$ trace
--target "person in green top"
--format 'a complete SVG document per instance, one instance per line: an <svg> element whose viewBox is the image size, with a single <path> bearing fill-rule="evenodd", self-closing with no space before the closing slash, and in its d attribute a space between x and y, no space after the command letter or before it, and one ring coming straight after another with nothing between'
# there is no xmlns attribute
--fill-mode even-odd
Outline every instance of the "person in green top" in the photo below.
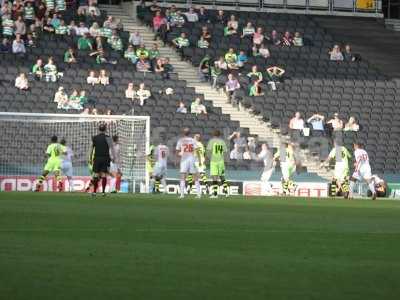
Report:
<svg viewBox="0 0 400 300"><path fill-rule="evenodd" d="M220 130L214 130L212 139L208 142L207 147L206 153L209 158L210 162L210 175L213 181L212 184L212 194L210 198L218 198L218 180L221 182L219 182L223 187L223 192L227 198L228 194L228 184L225 177L225 168L224 159L227 152L227 148L226 144L224 140L220 138L221 134Z"/></svg>
<svg viewBox="0 0 400 300"><path fill-rule="evenodd" d="M128 59L129 60L134 64L137 62L138 58L135 53L134 49L132 45L129 45L127 49L124 53L124 58Z"/></svg>
<svg viewBox="0 0 400 300"><path fill-rule="evenodd" d="M69 35L70 33L69 27L66 24L65 26L65 22L62 18L60 21L60 25L55 28L55 34L58 35Z"/></svg>
<svg viewBox="0 0 400 300"><path fill-rule="evenodd" d="M42 175L38 177L35 191L38 192L42 189L43 183L47 177L50 173L54 173L56 180L58 188L61 192L62 188L61 175L61 169L62 157L66 152L66 148L58 143L58 136L51 136L51 142L48 146L46 151L47 159Z"/></svg>
<svg viewBox="0 0 400 300"><path fill-rule="evenodd" d="M188 47L189 45L190 44L185 32L182 32L180 36L172 40L172 43L179 49L181 49L185 47Z"/></svg>
<svg viewBox="0 0 400 300"><path fill-rule="evenodd" d="M229 48L228 52L226 53L224 58L230 69L237 69L237 55L234 50L233 48Z"/></svg>
<svg viewBox="0 0 400 300"><path fill-rule="evenodd" d="M88 103L88 97L86 96L86 92L85 90L81 90L80 92L79 99L80 104L82 107Z"/></svg>
<svg viewBox="0 0 400 300"><path fill-rule="evenodd" d="M195 134L194 137L197 143L198 148L197 149L198 154L197 158L198 160L195 164L197 168L200 175L200 177L201 185L206 186L207 193L208 195L209 188L207 180L206 170L205 159L205 153L206 151L204 146L202 142L201 141L201 135L199 134Z"/></svg>
<svg viewBox="0 0 400 300"><path fill-rule="evenodd" d="M160 55L159 49L158 48L158 44L156 43L154 43L152 47L149 51L149 58L150 60L157 59Z"/></svg>
<svg viewBox="0 0 400 300"><path fill-rule="evenodd" d="M249 96L255 97L259 96L263 96L265 94L262 91L258 81L254 81L250 86L249 91Z"/></svg>
<svg viewBox="0 0 400 300"><path fill-rule="evenodd" d="M205 40L203 36L201 36L197 43L197 47L200 48L204 49L209 48L209 43L206 39Z"/></svg>
<svg viewBox="0 0 400 300"><path fill-rule="evenodd" d="M147 59L149 56L149 52L146 48L145 44L141 44L139 48L136 51L136 56L140 59Z"/></svg>
<svg viewBox="0 0 400 300"><path fill-rule="evenodd" d="M64 62L67 63L75 63L77 62L75 56L73 48L70 47L64 54Z"/></svg>
<svg viewBox="0 0 400 300"><path fill-rule="evenodd" d="M86 34L78 39L78 49L80 50L84 50L84 51L88 50L92 50L93 48L92 43L89 37L89 35L87 32Z"/></svg>
<svg viewBox="0 0 400 300"><path fill-rule="evenodd" d="M123 49L123 44L121 38L118 36L116 31L114 31L112 36L107 41L110 45L112 49L118 51L122 51Z"/></svg>
<svg viewBox="0 0 400 300"><path fill-rule="evenodd" d="M282 174L282 191L284 195L288 194L295 191L297 187L295 183L291 180L296 170L296 163L293 145L289 143L283 143L279 149L274 156L274 161L279 160Z"/></svg>
<svg viewBox="0 0 400 300"><path fill-rule="evenodd" d="M42 79L42 78L44 74L43 66L43 62L42 59L38 59L34 65L33 65L32 69L32 73L35 77L38 80Z"/></svg>
<svg viewBox="0 0 400 300"><path fill-rule="evenodd" d="M257 65L253 65L251 70L252 71L248 73L247 76L250 82L254 81L261 82L263 80L263 76L262 72L258 71Z"/></svg>
<svg viewBox="0 0 400 300"><path fill-rule="evenodd" d="M351 158L351 154L346 147L338 145L335 141L334 147L329 154L327 160L322 165L329 165L329 162L334 159L335 160L334 175L331 184L330 192L332 196L336 196L341 190L343 194L344 193L348 192L349 188L349 181L350 169L349 162Z"/></svg>

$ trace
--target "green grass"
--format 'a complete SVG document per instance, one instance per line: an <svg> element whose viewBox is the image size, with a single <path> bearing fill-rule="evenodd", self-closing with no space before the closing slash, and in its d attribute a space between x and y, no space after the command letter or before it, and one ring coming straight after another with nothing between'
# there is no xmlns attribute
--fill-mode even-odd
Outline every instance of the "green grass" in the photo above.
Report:
<svg viewBox="0 0 400 300"><path fill-rule="evenodd" d="M388 201L313 199L245 198L241 197L215 200L188 198L182 201L173 196L119 195L93 199L83 194L66 194L0 193L0 299L70 299L191 299L297 299L341 300L348 299L400 299L400 202Z"/></svg>

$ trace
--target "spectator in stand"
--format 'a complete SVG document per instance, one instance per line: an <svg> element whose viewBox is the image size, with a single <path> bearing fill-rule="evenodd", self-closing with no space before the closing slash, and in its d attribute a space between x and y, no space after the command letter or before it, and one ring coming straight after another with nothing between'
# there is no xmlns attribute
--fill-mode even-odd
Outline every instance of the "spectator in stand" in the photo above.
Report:
<svg viewBox="0 0 400 300"><path fill-rule="evenodd" d="M228 70L228 66L224 59L225 58L221 56L216 62L215 60L215 65L220 69L225 71Z"/></svg>
<svg viewBox="0 0 400 300"><path fill-rule="evenodd" d="M104 21L103 26L103 28L107 28L113 30L117 30L119 26L119 21L112 16L108 16L108 18Z"/></svg>
<svg viewBox="0 0 400 300"><path fill-rule="evenodd" d="M236 91L240 89L240 84L238 80L232 75L234 74L230 74L229 73L227 82L225 84L225 89L228 99L228 103L232 103L236 102Z"/></svg>
<svg viewBox="0 0 400 300"><path fill-rule="evenodd" d="M229 69L236 69L238 68L237 63L237 56L233 48L229 48L228 52L225 55L225 61L227 64Z"/></svg>
<svg viewBox="0 0 400 300"><path fill-rule="evenodd" d="M204 23L208 23L210 22L210 18L208 13L204 7L200 7L198 15L199 22Z"/></svg>
<svg viewBox="0 0 400 300"><path fill-rule="evenodd" d="M27 34L27 39L25 43L26 47L31 48L35 48L36 46L36 41L34 39L32 34L30 33Z"/></svg>
<svg viewBox="0 0 400 300"><path fill-rule="evenodd" d="M258 81L255 81L250 85L249 90L249 96L253 96L255 97L262 96L265 94L262 91L260 84Z"/></svg>
<svg viewBox="0 0 400 300"><path fill-rule="evenodd" d="M170 79L170 73L172 73L174 69L172 65L170 64L170 60L167 56L167 58L165 58L163 62L164 72L162 73L163 79Z"/></svg>
<svg viewBox="0 0 400 300"><path fill-rule="evenodd" d="M260 47L259 52L258 50L259 55L266 59L270 57L270 52L268 48L263 44Z"/></svg>
<svg viewBox="0 0 400 300"><path fill-rule="evenodd" d="M158 49L158 44L156 43L154 43L152 47L149 51L149 58L150 60L154 60L158 58L159 58L160 54L159 47Z"/></svg>
<svg viewBox="0 0 400 300"><path fill-rule="evenodd" d="M118 35L117 31L115 30L114 29L112 36L107 41L113 50L118 51L122 51L123 49L123 45L122 40Z"/></svg>
<svg viewBox="0 0 400 300"><path fill-rule="evenodd" d="M136 97L136 92L134 88L133 82L131 82L127 84L129 85L128 86L126 90L125 91L125 96L126 98L131 100L133 101Z"/></svg>
<svg viewBox="0 0 400 300"><path fill-rule="evenodd" d="M79 24L80 22L84 22L86 21L86 17L85 12L83 9L78 9L78 10L75 16L74 15L74 20Z"/></svg>
<svg viewBox="0 0 400 300"><path fill-rule="evenodd" d="M169 31L169 25L167 20L168 19L162 16L160 11L157 11L155 16L153 19L153 29L155 33L154 41L155 40L158 38L160 38L164 43L165 44L168 31Z"/></svg>
<svg viewBox="0 0 400 300"><path fill-rule="evenodd" d="M92 1L94 2L89 2L89 6L87 10L87 13L91 15L92 14L94 14L96 16L100 16L101 14L100 10L97 6L97 1Z"/></svg>
<svg viewBox="0 0 400 300"><path fill-rule="evenodd" d="M89 50L93 50L92 42L90 38L88 33L78 39L78 42L77 46L79 50L87 51Z"/></svg>
<svg viewBox="0 0 400 300"><path fill-rule="evenodd" d="M283 47L289 47L293 45L293 39L290 33L291 32L286 31L284 34L283 38L282 36L281 45Z"/></svg>
<svg viewBox="0 0 400 300"><path fill-rule="evenodd" d="M33 65L32 69L32 73L35 77L36 81L37 80L43 79L42 78L44 74L43 66L43 62L42 59L38 59L34 65Z"/></svg>
<svg viewBox="0 0 400 300"><path fill-rule="evenodd" d="M350 62L356 61L356 57L352 54L352 51L350 45L346 45L345 47L345 51L343 55L344 60Z"/></svg>
<svg viewBox="0 0 400 300"><path fill-rule="evenodd" d="M151 92L145 88L145 84L143 83L142 82L139 86L139 88L136 93L139 100L140 105L143 106L145 101L146 100L151 97Z"/></svg>
<svg viewBox="0 0 400 300"><path fill-rule="evenodd" d="M133 47L135 50L141 45L145 42L144 41L142 37L139 32L140 31L136 31L132 33L131 33L129 38L129 42Z"/></svg>
<svg viewBox="0 0 400 300"><path fill-rule="evenodd" d="M86 23L91 24L96 23L98 24L100 20L100 16L96 15L96 12L94 11L90 11L92 12L89 12L86 18Z"/></svg>
<svg viewBox="0 0 400 300"><path fill-rule="evenodd" d="M84 36L89 35L89 30L87 26L86 26L84 22L80 22L79 25L79 26L76 30L76 35L80 36Z"/></svg>
<svg viewBox="0 0 400 300"><path fill-rule="evenodd" d="M264 36L263 31L261 27L258 27L256 31L253 35L253 44L258 48L260 47L264 40Z"/></svg>
<svg viewBox="0 0 400 300"><path fill-rule="evenodd" d="M54 61L52 57L49 57L47 64L44 67L44 71L45 79L48 83L50 81L55 82L57 81L58 71L57 72L57 67L54 63Z"/></svg>
<svg viewBox="0 0 400 300"><path fill-rule="evenodd" d="M19 35L24 36L26 33L26 25L22 17L23 16L19 16L15 22L14 24L15 30L14 28L14 33L15 35Z"/></svg>
<svg viewBox="0 0 400 300"><path fill-rule="evenodd" d="M229 20L224 28L224 36L230 36L236 34L237 34L238 26L238 22L236 20L234 15L231 15L230 20Z"/></svg>
<svg viewBox="0 0 400 300"><path fill-rule="evenodd" d="M74 51L72 47L69 47L67 51L65 52L64 57L64 62L67 63L72 64L70 63L75 63L77 62Z"/></svg>
<svg viewBox="0 0 400 300"><path fill-rule="evenodd" d="M69 97L68 102L69 107L73 109L82 109L82 106L80 104L79 94L77 90L75 88L72 93Z"/></svg>
<svg viewBox="0 0 400 300"><path fill-rule="evenodd" d="M151 68L150 64L146 59L140 58L138 62L136 64L136 70L139 72L151 72Z"/></svg>
<svg viewBox="0 0 400 300"><path fill-rule="evenodd" d="M317 136L323 135L325 130L324 125L325 118L323 115L319 114L313 114L307 121L307 123L311 125L312 131L312 135Z"/></svg>
<svg viewBox="0 0 400 300"><path fill-rule="evenodd" d="M99 79L96 75L95 71L91 70L89 73L88 77L87 78L87 84L93 85L100 84Z"/></svg>
<svg viewBox="0 0 400 300"><path fill-rule="evenodd" d="M212 36L210 32L209 31L207 26L203 26L202 29L201 36L202 38L210 43L211 41Z"/></svg>
<svg viewBox="0 0 400 300"><path fill-rule="evenodd" d="M153 0L155 1L152 1L152 5L149 8L150 11L152 12L156 12L161 10L158 4L157 0Z"/></svg>
<svg viewBox="0 0 400 300"><path fill-rule="evenodd" d="M273 30L271 34L271 36L270 40L273 45L280 45L281 43L281 39L280 39L278 34L276 30Z"/></svg>
<svg viewBox="0 0 400 300"><path fill-rule="evenodd" d="M17 34L15 40L13 41L12 48L12 52L15 54L24 55L26 52L26 50L24 42L21 38L20 34Z"/></svg>
<svg viewBox="0 0 400 300"><path fill-rule="evenodd" d="M242 160L243 158L243 153L240 149L238 144L234 144L234 147L230 153L230 159L233 160Z"/></svg>
<svg viewBox="0 0 400 300"><path fill-rule="evenodd" d="M355 118L356 117L351 116L350 117L347 123L345 124L344 131L352 131L356 132L359 131L359 126L356 121Z"/></svg>
<svg viewBox="0 0 400 300"><path fill-rule="evenodd" d="M29 85L27 75L26 77L25 73L21 73L15 80L15 87L21 90L25 91L29 89Z"/></svg>
<svg viewBox="0 0 400 300"><path fill-rule="evenodd" d="M267 75L269 79L268 83L271 87L272 90L276 90L277 88L276 83L280 82L282 80L284 73L285 75L285 70L282 68L276 66L272 66L272 67L267 68Z"/></svg>
<svg viewBox="0 0 400 300"><path fill-rule="evenodd" d="M248 57L247 56L243 50L242 49L239 53L239 55L237 57L237 66L241 68L241 66L242 68L247 61L248 61Z"/></svg>
<svg viewBox="0 0 400 300"><path fill-rule="evenodd" d="M103 49L100 49L100 50L90 53L89 56L96 56L95 60L96 62L96 64L115 64L118 62L114 60L108 60L106 57Z"/></svg>
<svg viewBox="0 0 400 300"><path fill-rule="evenodd" d="M186 33L184 32L182 32L179 37L176 38L172 40L172 42L176 47L176 48L181 50L185 47L187 47L191 44L189 44L189 40L186 36Z"/></svg>
<svg viewBox="0 0 400 300"><path fill-rule="evenodd" d="M31 2L27 2L25 3L24 12L24 18L28 27L32 24L34 23L35 17L35 8L33 7Z"/></svg>
<svg viewBox="0 0 400 300"><path fill-rule="evenodd" d="M110 84L110 79L105 69L101 69L99 75L98 80L100 84L105 86Z"/></svg>
<svg viewBox="0 0 400 300"><path fill-rule="evenodd" d="M290 120L289 124L289 128L293 130L303 130L305 126L305 124L303 118L301 116L300 112L296 112L294 117Z"/></svg>
<svg viewBox="0 0 400 300"><path fill-rule="evenodd" d="M299 32L295 32L295 34L293 40L293 45L298 47L302 47L304 45L303 38L300 34Z"/></svg>
<svg viewBox="0 0 400 300"><path fill-rule="evenodd" d="M184 13L185 17L186 17L187 21L191 23L198 22L199 18L198 19L198 15L192 7L190 7L188 11Z"/></svg>
<svg viewBox="0 0 400 300"><path fill-rule="evenodd" d="M79 96L79 101L81 106L83 107L88 103L92 102L94 101L90 101L86 95L86 91L85 90L81 90Z"/></svg>
<svg viewBox="0 0 400 300"><path fill-rule="evenodd" d="M203 36L200 36L200 38L197 43L197 47L200 48L205 49L209 48L209 43L206 39L205 40Z"/></svg>
<svg viewBox="0 0 400 300"><path fill-rule="evenodd" d="M333 131L339 131L343 130L343 121L339 118L339 114L337 113L335 113L334 116L334 118L328 121L327 124L330 124L332 127Z"/></svg>
<svg viewBox="0 0 400 300"><path fill-rule="evenodd" d="M217 14L214 21L216 22L214 23L225 24L226 22L226 18L223 10L218 10Z"/></svg>
<svg viewBox="0 0 400 300"><path fill-rule="evenodd" d="M221 78L222 73L222 69L219 66L219 64L217 60L216 63L215 61L213 66L212 64L210 68L211 74L212 84L212 88L216 88L219 89L219 86L217 86L218 79ZM225 61L224 63L226 64ZM222 59L223 61L223 58Z"/></svg>
<svg viewBox="0 0 400 300"><path fill-rule="evenodd" d="M89 32L90 36L92 36L94 38L98 37L99 35L100 37L100 30L99 26L97 22L94 22L90 28L89 27Z"/></svg>
<svg viewBox="0 0 400 300"><path fill-rule="evenodd" d="M343 61L344 58L342 53L341 52L340 47L338 45L334 45L333 49L329 52L331 62L332 61Z"/></svg>
<svg viewBox="0 0 400 300"><path fill-rule="evenodd" d="M59 109L64 109L68 108L68 96L65 92L63 87L59 87L57 92L55 93L54 102L56 102L58 104L57 107Z"/></svg>
<svg viewBox="0 0 400 300"><path fill-rule="evenodd" d="M11 38L14 34L14 21L12 19L4 18L3 17L2 23L3 31L3 35L4 39L6 37L11 39Z"/></svg>
<svg viewBox="0 0 400 300"><path fill-rule="evenodd" d="M52 24L51 25L51 20L50 18L46 18L45 21L45 23L43 27L43 31L49 33L54 33L55 31L55 30Z"/></svg>
<svg viewBox="0 0 400 300"><path fill-rule="evenodd" d="M175 27L183 27L183 26L185 23L185 18L182 16L181 11L178 10L175 14L171 14L170 26Z"/></svg>
<svg viewBox="0 0 400 300"><path fill-rule="evenodd" d="M55 34L59 36L61 36L70 35L69 28L69 27L65 25L65 21L63 20L61 20L59 26L55 28Z"/></svg>
<svg viewBox="0 0 400 300"><path fill-rule="evenodd" d="M245 150L243 153L243 160L252 160L253 158L253 156L248 146L247 147L246 145Z"/></svg>
<svg viewBox="0 0 400 300"><path fill-rule="evenodd" d="M145 44L142 44L138 47L140 48L137 48L136 52L136 56L140 59L148 59L149 57L149 52L146 48Z"/></svg>
<svg viewBox="0 0 400 300"><path fill-rule="evenodd" d="M131 45L129 45L127 49L124 53L124 58L128 59L130 61L134 64L136 64L136 63L138 59L138 57L137 57L133 46Z"/></svg>
<svg viewBox="0 0 400 300"><path fill-rule="evenodd" d="M94 49L97 51L104 50L102 38L101 36L97 36L95 39L94 43L93 48Z"/></svg>
<svg viewBox="0 0 400 300"><path fill-rule="evenodd" d="M249 82L258 82L258 83L262 81L263 79L263 77L262 72L258 71L258 69L257 65L253 65L251 70L252 71L248 73L247 76L249 80Z"/></svg>
<svg viewBox="0 0 400 300"><path fill-rule="evenodd" d="M154 67L154 71L156 74L160 74L161 75L164 71L164 64L163 59L159 58L159 60L158 58Z"/></svg>
<svg viewBox="0 0 400 300"><path fill-rule="evenodd" d="M68 25L69 31L71 35L77 35L77 31L78 27L76 26L75 21L71 20L70 24Z"/></svg>
<svg viewBox="0 0 400 300"><path fill-rule="evenodd" d="M191 107L191 113L194 114L207 114L207 111L205 106L201 103L201 99L198 97L192 102Z"/></svg>
<svg viewBox="0 0 400 300"><path fill-rule="evenodd" d="M9 43L7 38L3 38L2 41L1 45L0 46L0 52L3 53L10 53L11 51L11 47Z"/></svg>
<svg viewBox="0 0 400 300"><path fill-rule="evenodd" d="M246 26L244 28L243 26L241 38L252 38L255 32L255 29L251 22L248 22Z"/></svg>
<svg viewBox="0 0 400 300"><path fill-rule="evenodd" d="M186 114L187 112L187 108L186 108L184 103L181 101L180 100L179 105L176 112L179 113L181 113Z"/></svg>

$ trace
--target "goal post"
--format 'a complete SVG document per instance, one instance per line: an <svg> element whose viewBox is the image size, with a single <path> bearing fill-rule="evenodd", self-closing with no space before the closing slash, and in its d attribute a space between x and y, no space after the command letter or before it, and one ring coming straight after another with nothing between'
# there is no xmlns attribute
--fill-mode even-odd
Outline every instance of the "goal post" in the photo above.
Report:
<svg viewBox="0 0 400 300"><path fill-rule="evenodd" d="M92 142L92 137L97 134L99 125L104 122L107 126L107 133L111 136L118 134L120 145L122 179L128 183L129 190L134 192L138 190L148 191L148 177L146 173L146 156L149 150L150 138L150 116L102 115L62 114L10 113L0 112L0 174L1 178L37 176L41 174L46 158L46 148L50 142L50 138L55 135L60 139L64 138L72 150L73 154L72 162L75 176L86 176L90 175L88 163ZM1 186L0 191L5 189Z"/></svg>

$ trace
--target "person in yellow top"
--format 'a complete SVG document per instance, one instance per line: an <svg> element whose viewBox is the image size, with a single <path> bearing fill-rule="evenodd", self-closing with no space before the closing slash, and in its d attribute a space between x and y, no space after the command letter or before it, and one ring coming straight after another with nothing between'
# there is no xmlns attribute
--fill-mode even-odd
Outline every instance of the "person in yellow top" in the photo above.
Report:
<svg viewBox="0 0 400 300"><path fill-rule="evenodd" d="M225 60L228 66L228 68L233 69L238 69L237 62L237 55L234 50L233 48L229 48L228 52L225 55Z"/></svg>
<svg viewBox="0 0 400 300"><path fill-rule="evenodd" d="M66 147L58 143L58 136L51 136L51 142L48 146L46 152L47 157L47 161L42 174L40 177L38 177L35 191L38 192L42 189L43 183L46 179L49 174L54 173L57 184L58 190L62 191L63 187L62 182L61 171L62 157L66 152Z"/></svg>
<svg viewBox="0 0 400 300"><path fill-rule="evenodd" d="M289 143L284 143L274 156L274 161L279 160L282 174L282 190L284 195L287 195L295 191L297 186L295 184L292 180L292 177L296 170L296 163L293 145Z"/></svg>

